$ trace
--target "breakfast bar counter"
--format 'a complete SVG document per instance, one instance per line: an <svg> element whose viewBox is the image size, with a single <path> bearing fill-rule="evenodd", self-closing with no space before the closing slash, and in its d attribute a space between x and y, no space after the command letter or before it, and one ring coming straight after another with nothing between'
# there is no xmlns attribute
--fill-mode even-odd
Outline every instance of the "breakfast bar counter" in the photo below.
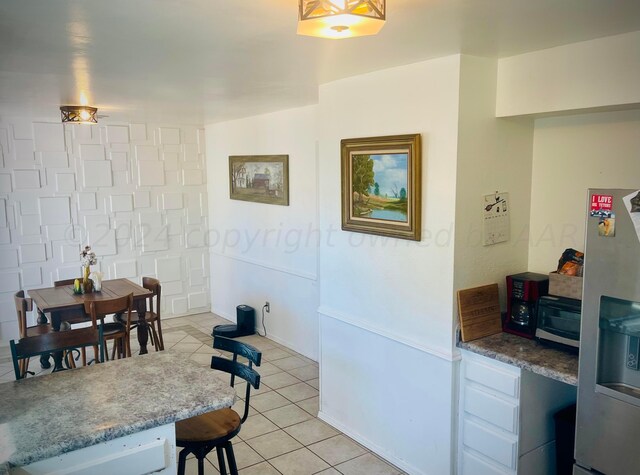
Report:
<svg viewBox="0 0 640 475"><path fill-rule="evenodd" d="M159 439L153 431L164 426L170 448L158 449L163 455L168 473L174 473L175 465L175 437L172 432L174 422L234 404L236 392L224 381L216 377L211 369L197 365L180 354L164 351L2 384L0 390L0 474L13 472L13 468L60 458L62 454L72 455L73 451L94 449L96 445L148 432L156 444ZM117 450L121 454L126 447L131 447L131 458L116 463L129 463L136 459L135 450L139 452L143 442L133 440L129 445L120 443ZM106 467L117 467L113 460L101 460L104 474ZM82 458L84 465L89 454L85 453ZM16 473L36 473L19 469ZM99 451L101 458L107 451Z"/></svg>
<svg viewBox="0 0 640 475"><path fill-rule="evenodd" d="M536 374L569 384L577 387L578 365L578 355L569 351L565 351L531 340L503 332L471 341L458 343L459 347L468 351L509 364Z"/></svg>

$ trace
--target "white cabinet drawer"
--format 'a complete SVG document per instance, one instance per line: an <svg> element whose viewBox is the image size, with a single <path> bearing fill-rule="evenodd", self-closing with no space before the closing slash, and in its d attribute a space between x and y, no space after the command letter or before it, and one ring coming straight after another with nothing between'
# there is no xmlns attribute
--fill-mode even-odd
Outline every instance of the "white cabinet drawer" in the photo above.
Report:
<svg viewBox="0 0 640 475"><path fill-rule="evenodd" d="M516 469L517 445L517 438L513 436L504 435L466 419L463 423L463 442L465 446L469 447L486 456L511 469Z"/></svg>
<svg viewBox="0 0 640 475"><path fill-rule="evenodd" d="M508 475L513 474L513 471L507 471L483 460L468 452L464 452L462 456L462 475Z"/></svg>
<svg viewBox="0 0 640 475"><path fill-rule="evenodd" d="M466 379L476 382L498 391L512 397L518 398L519 376L475 361L467 361L465 367L465 375Z"/></svg>
<svg viewBox="0 0 640 475"><path fill-rule="evenodd" d="M482 391L474 387L467 387L465 392L464 409L468 413L480 418L517 435L518 419L518 405Z"/></svg>

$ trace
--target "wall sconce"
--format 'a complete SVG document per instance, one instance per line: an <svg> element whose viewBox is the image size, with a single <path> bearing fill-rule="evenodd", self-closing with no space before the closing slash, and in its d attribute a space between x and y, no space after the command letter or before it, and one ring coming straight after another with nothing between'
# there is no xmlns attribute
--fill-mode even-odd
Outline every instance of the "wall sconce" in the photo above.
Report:
<svg viewBox="0 0 640 475"><path fill-rule="evenodd" d="M299 0L299 17L297 33L301 35L313 36L325 38L337 39L377 34L384 25L385 21L386 0Z"/></svg>
<svg viewBox="0 0 640 475"><path fill-rule="evenodd" d="M60 108L62 120L62 123L96 124L97 124L97 108L88 106L61 106Z"/></svg>

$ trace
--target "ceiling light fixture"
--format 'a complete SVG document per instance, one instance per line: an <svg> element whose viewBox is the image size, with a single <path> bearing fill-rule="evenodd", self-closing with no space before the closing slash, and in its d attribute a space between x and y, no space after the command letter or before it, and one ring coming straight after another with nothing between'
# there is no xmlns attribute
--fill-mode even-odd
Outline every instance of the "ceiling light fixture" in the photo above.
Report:
<svg viewBox="0 0 640 475"><path fill-rule="evenodd" d="M303 35L337 39L377 34L384 25L385 21L386 0L299 0L299 17L297 33Z"/></svg>
<svg viewBox="0 0 640 475"><path fill-rule="evenodd" d="M78 106L61 106L60 108L62 120L62 123L96 124L98 122L97 117L97 108L84 105Z"/></svg>

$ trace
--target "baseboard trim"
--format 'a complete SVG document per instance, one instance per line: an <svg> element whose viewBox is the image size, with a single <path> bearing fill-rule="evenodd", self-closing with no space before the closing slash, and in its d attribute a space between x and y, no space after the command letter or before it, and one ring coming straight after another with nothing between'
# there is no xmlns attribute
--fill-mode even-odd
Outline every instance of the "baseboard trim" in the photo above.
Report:
<svg viewBox="0 0 640 475"><path fill-rule="evenodd" d="M443 348L432 347L421 344L369 323L360 318L343 313L325 306L318 307L318 314L324 317L330 318L355 327L368 332L373 333L398 343L418 350L422 352L439 358L449 362L454 362L461 359L460 353L452 349L448 351Z"/></svg>
<svg viewBox="0 0 640 475"><path fill-rule="evenodd" d="M234 323L238 322L237 321L236 317L229 314L228 313L218 309L212 307L211 312L230 321Z"/></svg>
<svg viewBox="0 0 640 475"><path fill-rule="evenodd" d="M403 460L399 459L391 454L383 448L361 435L351 430L346 426L337 420L320 410L317 417L323 421L346 435L373 452L388 462L408 473L414 475L429 475Z"/></svg>
<svg viewBox="0 0 640 475"><path fill-rule="evenodd" d="M267 338L272 340L279 344L288 348L304 356L317 363L319 362L312 356L306 353L301 349L296 347L292 344L272 334L267 334Z"/></svg>
<svg viewBox="0 0 640 475"><path fill-rule="evenodd" d="M162 318L165 319L169 320L170 319L183 317L207 313L216 313L214 312L208 308L201 308L194 310L186 312L188 313L174 314L162 314Z"/></svg>
<svg viewBox="0 0 640 475"><path fill-rule="evenodd" d="M313 281L317 281L317 274L313 273L309 273L286 267L278 266L262 261L246 257L214 251L210 249L210 254L230 259L239 261L260 267L278 272Z"/></svg>

